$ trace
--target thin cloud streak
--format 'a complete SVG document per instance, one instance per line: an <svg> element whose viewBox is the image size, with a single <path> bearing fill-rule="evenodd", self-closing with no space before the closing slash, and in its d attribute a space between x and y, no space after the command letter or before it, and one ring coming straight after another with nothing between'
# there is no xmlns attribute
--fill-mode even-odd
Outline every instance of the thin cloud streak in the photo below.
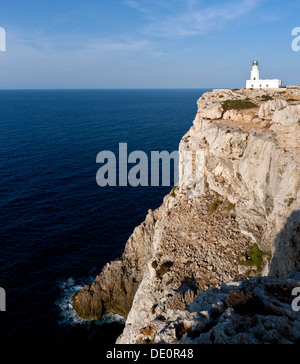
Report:
<svg viewBox="0 0 300 364"><path fill-rule="evenodd" d="M128 6L142 13L150 13L151 11L152 10L145 6L143 6L138 2L134 0L124 0L123 3Z"/></svg>
<svg viewBox="0 0 300 364"><path fill-rule="evenodd" d="M149 24L143 29L143 33L154 36L169 37L182 37L205 34L212 31L217 31L224 28L227 24L245 15L257 7L263 0L249 0L224 2L223 4L204 7L194 0L185 0L180 2L181 6L174 15L175 6L169 2L169 15L163 16L157 11L162 8L166 8L166 2L156 3L156 11L150 6L148 1L139 1L139 4L134 0L127 0L125 4L141 12L148 15Z"/></svg>
<svg viewBox="0 0 300 364"><path fill-rule="evenodd" d="M10 31L10 53L15 54L27 50L27 55L37 54L39 53L44 56L69 55L86 55L98 54L104 57L115 56L125 56L129 54L142 52L145 53L149 52L155 54L159 53L155 43L150 41L133 38L124 34L117 36L101 38L96 36L92 38L88 36L85 37L79 34L70 33L58 34L53 33L50 35L43 31L26 32L17 30Z"/></svg>
<svg viewBox="0 0 300 364"><path fill-rule="evenodd" d="M66 34L62 37L56 34L47 35L43 32L21 32L17 30L10 32L9 50L3 54L1 61L2 72L0 76L1 87L8 88L26 88L29 84L34 88L64 88L97 87L118 87L121 83L123 87L134 79L136 67L141 65L150 60L154 62L166 56L154 43L143 40L137 40L127 36L119 36L100 38L77 37L76 35ZM123 79L127 79L126 83Z"/></svg>

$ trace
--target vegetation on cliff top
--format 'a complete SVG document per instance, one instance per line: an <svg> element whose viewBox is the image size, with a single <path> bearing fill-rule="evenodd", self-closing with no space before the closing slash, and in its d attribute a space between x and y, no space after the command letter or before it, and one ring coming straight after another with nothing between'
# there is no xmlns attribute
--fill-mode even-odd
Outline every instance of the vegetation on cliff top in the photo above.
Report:
<svg viewBox="0 0 300 364"><path fill-rule="evenodd" d="M223 102L222 106L225 112L226 111L233 109L237 110L246 109L257 107L257 105L250 101L246 100L225 100L227 101Z"/></svg>
<svg viewBox="0 0 300 364"><path fill-rule="evenodd" d="M252 267L250 266L256 266L259 273L260 271L261 273L262 267L264 254L259 248L257 244L254 244L250 249L248 253L242 255L240 260L239 263L241 265Z"/></svg>

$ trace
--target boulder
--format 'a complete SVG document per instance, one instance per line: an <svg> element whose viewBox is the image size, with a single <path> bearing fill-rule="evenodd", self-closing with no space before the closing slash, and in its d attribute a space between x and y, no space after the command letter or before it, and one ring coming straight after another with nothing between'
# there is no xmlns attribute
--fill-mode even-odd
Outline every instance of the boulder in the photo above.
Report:
<svg viewBox="0 0 300 364"><path fill-rule="evenodd" d="M289 106L283 109L283 110L276 110L273 116L273 123L283 125L283 126L295 124L299 122L300 120L300 105L297 105L293 106Z"/></svg>
<svg viewBox="0 0 300 364"><path fill-rule="evenodd" d="M288 102L284 100L278 99L274 100L271 100L261 105L261 106L258 113L258 117L263 119L264 118L272 119L271 118L275 111L281 110L288 106Z"/></svg>
<svg viewBox="0 0 300 364"><path fill-rule="evenodd" d="M199 117L202 118L212 120L216 120L222 118L223 114L223 110L224 111L221 105L221 104L209 102L207 103L203 103L199 109L198 114Z"/></svg>

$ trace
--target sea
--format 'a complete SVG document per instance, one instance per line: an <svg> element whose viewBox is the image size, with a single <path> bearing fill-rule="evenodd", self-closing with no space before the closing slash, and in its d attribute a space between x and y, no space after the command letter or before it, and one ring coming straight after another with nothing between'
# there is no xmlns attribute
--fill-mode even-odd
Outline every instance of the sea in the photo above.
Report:
<svg viewBox="0 0 300 364"><path fill-rule="evenodd" d="M121 256L127 240L136 226L143 222L149 209L158 208L175 181L170 181L170 186L147 187L115 186L100 187L95 180L99 166L95 160L100 151L112 151L118 157L119 143L127 143L129 153L136 150L143 151L149 155L151 151L177 151L182 136L190 129L197 111L197 100L207 89L147 89L139 90L0 90L0 285L6 292L6 311L0 312L0 342L12 344L91 344L96 343L113 344L124 328L124 318L111 314L104 316L100 321L79 319L72 309L70 298L84 286L92 282L106 263Z"/></svg>

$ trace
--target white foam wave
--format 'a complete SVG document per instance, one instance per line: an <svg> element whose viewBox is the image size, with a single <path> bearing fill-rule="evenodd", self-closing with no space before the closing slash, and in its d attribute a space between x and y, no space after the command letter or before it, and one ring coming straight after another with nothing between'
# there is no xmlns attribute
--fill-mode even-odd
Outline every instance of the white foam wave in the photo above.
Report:
<svg viewBox="0 0 300 364"><path fill-rule="evenodd" d="M60 308L60 312L62 317L61 323L75 325L85 323L91 320L84 320L78 317L76 313L73 309L71 297L82 289L83 284L76 284L74 278L70 278L60 284L59 286L61 290L61 299L55 303Z"/></svg>
<svg viewBox="0 0 300 364"><path fill-rule="evenodd" d="M109 314L104 315L100 321L99 320L99 325L111 324L114 323L125 324L126 320L124 317L117 314L111 313L107 313Z"/></svg>

